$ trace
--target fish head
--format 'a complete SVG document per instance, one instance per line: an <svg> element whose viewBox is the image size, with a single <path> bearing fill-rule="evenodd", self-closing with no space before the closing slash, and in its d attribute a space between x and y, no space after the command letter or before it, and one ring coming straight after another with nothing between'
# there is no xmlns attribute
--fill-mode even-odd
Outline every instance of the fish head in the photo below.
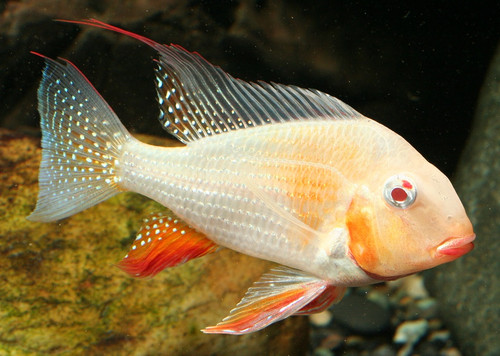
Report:
<svg viewBox="0 0 500 356"><path fill-rule="evenodd" d="M349 251L358 266L374 279L389 280L394 279L452 261L472 250L475 237L471 223L459 198L449 179L435 167L422 158L416 166L400 162L405 171L385 170L391 174L383 174L361 186L355 194L348 210L346 222L349 233Z"/></svg>

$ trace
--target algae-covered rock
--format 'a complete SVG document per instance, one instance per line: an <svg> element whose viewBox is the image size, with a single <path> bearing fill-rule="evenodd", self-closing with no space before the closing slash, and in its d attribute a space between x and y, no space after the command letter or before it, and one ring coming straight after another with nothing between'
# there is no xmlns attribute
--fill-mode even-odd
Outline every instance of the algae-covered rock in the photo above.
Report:
<svg viewBox="0 0 500 356"><path fill-rule="evenodd" d="M484 84L478 106L473 130L459 166L457 177L454 183L474 226L477 237L474 251L454 262L430 271L427 275L427 282L432 291L439 299L443 316L455 334L461 349L466 355L500 355L500 261L499 257L500 249L500 46L497 51Z"/></svg>
<svg viewBox="0 0 500 356"><path fill-rule="evenodd" d="M0 308L0 354L22 355L27 354L199 355L253 355L262 354L285 355L303 354L307 344L306 317L293 317L253 334L243 336L205 335L199 330L221 320L243 295L248 287L269 269L269 263L236 253L227 249L167 270L150 279L133 279L114 266L126 253L142 220L148 213L165 209L152 201L133 193L122 194L74 216L55 223L35 223L24 219L33 209L36 201L38 166L41 154L38 140L0 129Z"/></svg>

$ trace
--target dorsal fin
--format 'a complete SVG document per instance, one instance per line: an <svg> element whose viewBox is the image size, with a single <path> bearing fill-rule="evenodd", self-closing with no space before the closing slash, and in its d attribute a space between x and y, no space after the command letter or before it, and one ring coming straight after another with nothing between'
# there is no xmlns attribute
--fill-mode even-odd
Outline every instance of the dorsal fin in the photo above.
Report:
<svg viewBox="0 0 500 356"><path fill-rule="evenodd" d="M346 119L361 118L362 115L343 102L325 93L315 90L264 82L250 83L234 78L218 67L211 64L198 54L189 52L177 45L163 45L144 37L94 19L80 21L64 21L102 28L124 34L144 42L159 52L160 57L156 71L158 100L160 105L160 122L167 131L185 143L204 137L244 128L293 120L316 119Z"/></svg>
<svg viewBox="0 0 500 356"><path fill-rule="evenodd" d="M239 129L294 120L315 119L349 119L361 117L359 113L339 100L322 92L273 83L269 84L264 82L250 83L234 78L218 67L214 66L197 54L188 52L178 45L157 47L161 56L156 70L158 99L160 106L160 121L165 129L182 141L187 142L204 137Z"/></svg>

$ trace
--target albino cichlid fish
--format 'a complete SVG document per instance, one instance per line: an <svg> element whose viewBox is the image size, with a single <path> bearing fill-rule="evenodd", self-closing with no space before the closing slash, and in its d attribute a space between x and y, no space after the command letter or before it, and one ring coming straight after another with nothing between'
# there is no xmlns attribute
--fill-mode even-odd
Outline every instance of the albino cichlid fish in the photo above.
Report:
<svg viewBox="0 0 500 356"><path fill-rule="evenodd" d="M40 191L36 207L29 220L47 222L62 219L92 206L120 192L131 191L145 195L167 207L169 211L152 215L145 220L128 254L118 265L133 276L144 277L215 251L220 246L281 264L261 277L223 321L202 331L206 333L243 334L259 330L289 316L318 312L339 301L347 288L394 279L454 260L472 249L475 236L464 207L447 177L425 159L404 139L386 127L364 116L339 100L322 92L278 84L250 83L234 78L196 54L175 45L162 45L146 38L96 20L70 22L100 27L133 37L153 47L159 54L156 71L156 80L161 126L186 145L182 147L157 147L142 143L131 136L110 107L78 69L68 61L57 61L44 57L46 63L38 93L38 105L41 121L43 150L39 178Z"/></svg>

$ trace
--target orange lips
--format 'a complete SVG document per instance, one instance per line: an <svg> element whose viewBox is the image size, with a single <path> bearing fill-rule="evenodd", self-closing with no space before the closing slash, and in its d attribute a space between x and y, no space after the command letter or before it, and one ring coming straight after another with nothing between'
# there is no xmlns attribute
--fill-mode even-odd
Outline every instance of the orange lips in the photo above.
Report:
<svg viewBox="0 0 500 356"><path fill-rule="evenodd" d="M474 247L473 242L475 238L475 234L465 237L453 237L448 239L438 246L436 250L439 255L448 256L459 257L471 251Z"/></svg>

